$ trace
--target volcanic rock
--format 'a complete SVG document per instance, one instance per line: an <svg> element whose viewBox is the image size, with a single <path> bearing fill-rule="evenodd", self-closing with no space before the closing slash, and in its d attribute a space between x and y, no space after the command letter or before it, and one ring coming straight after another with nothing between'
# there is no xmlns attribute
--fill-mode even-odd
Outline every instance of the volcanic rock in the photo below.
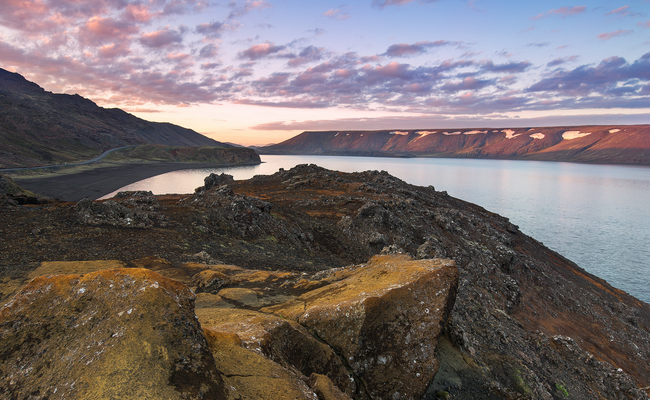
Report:
<svg viewBox="0 0 650 400"><path fill-rule="evenodd" d="M423 260L413 261L409 256L375 256L367 265L355 271L350 277L307 293L288 303L262 309L293 320L315 331L320 338L342 356L362 382L371 398L418 399L424 394L438 368L438 362L434 355L437 341L453 304L458 280L458 271L454 263L448 260Z"/></svg>
<svg viewBox="0 0 650 400"><path fill-rule="evenodd" d="M226 398L226 393L221 378L193 310L194 295L186 286L145 269L113 269L82 275L41 276L34 279L5 306L0 311L0 378L0 392L4 398L20 399L51 398L69 399L106 398L135 399L150 398L179 399Z"/></svg>

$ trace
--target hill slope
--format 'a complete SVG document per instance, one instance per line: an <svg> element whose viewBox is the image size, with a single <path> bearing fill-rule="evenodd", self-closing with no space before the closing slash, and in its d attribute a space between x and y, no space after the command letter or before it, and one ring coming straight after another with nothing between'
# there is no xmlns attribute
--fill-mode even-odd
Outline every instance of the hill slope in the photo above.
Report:
<svg viewBox="0 0 650 400"><path fill-rule="evenodd" d="M233 147L204 136L192 130L168 123L159 123L146 121L119 109L107 109L98 106L93 102L78 95L56 94L46 91L36 84L28 81L19 74L0 69L0 168L42 165L81 161L95 157L107 149L128 145L149 144L159 144L175 146L191 146Z"/></svg>
<svg viewBox="0 0 650 400"><path fill-rule="evenodd" d="M445 157L514 159L625 164L650 164L650 125L612 126L529 127L506 129L476 129L381 131L339 131L305 132L281 143L257 149L261 154L308 154L382 156Z"/></svg>

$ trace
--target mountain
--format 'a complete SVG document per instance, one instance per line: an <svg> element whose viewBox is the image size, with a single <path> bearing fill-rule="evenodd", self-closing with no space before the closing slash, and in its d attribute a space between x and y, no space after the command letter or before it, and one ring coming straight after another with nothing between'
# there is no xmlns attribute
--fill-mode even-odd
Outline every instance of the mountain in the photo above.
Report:
<svg viewBox="0 0 650 400"><path fill-rule="evenodd" d="M256 149L262 154L304 154L413 157L449 157L511 159L624 164L650 164L650 125L601 125L597 126L533 127L503 129L442 129L383 131L334 131L304 132L281 143Z"/></svg>
<svg viewBox="0 0 650 400"><path fill-rule="evenodd" d="M168 123L150 122L136 117L120 109L107 109L98 106L93 102L78 95L54 94L27 80L19 74L0 69L0 166L4 168L68 163L90 159L109 149L129 145L156 144L191 147L200 146L223 147L233 147L204 136L192 130Z"/></svg>

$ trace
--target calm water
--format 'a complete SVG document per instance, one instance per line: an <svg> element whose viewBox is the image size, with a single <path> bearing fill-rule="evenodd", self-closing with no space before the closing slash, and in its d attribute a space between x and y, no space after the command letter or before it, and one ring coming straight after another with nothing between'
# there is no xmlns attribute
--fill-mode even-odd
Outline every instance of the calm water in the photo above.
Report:
<svg viewBox="0 0 650 400"><path fill-rule="evenodd" d="M298 164L313 163L329 169L351 172L369 170L384 170L410 183L423 186L433 185L438 190L446 190L450 195L476 204L507 217L523 231L613 285L650 304L650 167L613 166L527 161L454 159L403 159L356 157L302 156L261 156L265 164L244 167L178 171L161 175L132 184L119 190L152 190L155 194L178 193L190 193L203 184L203 179L211 172L225 172L239 179L246 179L259 174L272 174L280 168L288 169Z"/></svg>

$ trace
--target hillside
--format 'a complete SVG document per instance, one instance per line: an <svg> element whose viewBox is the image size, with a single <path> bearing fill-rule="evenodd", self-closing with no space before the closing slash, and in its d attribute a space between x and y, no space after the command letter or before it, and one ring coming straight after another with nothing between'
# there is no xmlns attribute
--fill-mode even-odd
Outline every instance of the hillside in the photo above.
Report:
<svg viewBox="0 0 650 400"><path fill-rule="evenodd" d="M19 74L0 69L0 168L23 167L70 163L91 159L108 149L129 145L152 144L192 147L198 146L227 147L233 146L216 141L191 130L168 123L150 122L136 117L120 109L107 109L98 106L93 102L78 95L56 94L46 91L36 84L28 81Z"/></svg>
<svg viewBox="0 0 650 400"><path fill-rule="evenodd" d="M650 125L603 126L529 127L505 129L444 129L385 131L338 131L304 132L279 144L258 148L260 154L305 154L414 157L455 157L534 160L598 163L650 165Z"/></svg>
<svg viewBox="0 0 650 400"><path fill-rule="evenodd" d="M341 173L306 164L240 182L227 175L210 175L194 194L158 196L145 192L123 192L110 200L18 206L15 187L8 179L0 189L0 266L0 304L7 304L0 313L0 377L0 393L27 399L31 393L69 398L127 398L140 390L170 391L171 395L141 396L151 398L202 398L186 392L224 385L231 394L203 398L308 399L576 399L646 399L650 380L650 306L615 288L520 231L508 219L434 189L410 185L384 172ZM113 395L83 396L84 391L107 378L112 383L99 385ZM339 396L320 395L316 379L323 379Z"/></svg>

